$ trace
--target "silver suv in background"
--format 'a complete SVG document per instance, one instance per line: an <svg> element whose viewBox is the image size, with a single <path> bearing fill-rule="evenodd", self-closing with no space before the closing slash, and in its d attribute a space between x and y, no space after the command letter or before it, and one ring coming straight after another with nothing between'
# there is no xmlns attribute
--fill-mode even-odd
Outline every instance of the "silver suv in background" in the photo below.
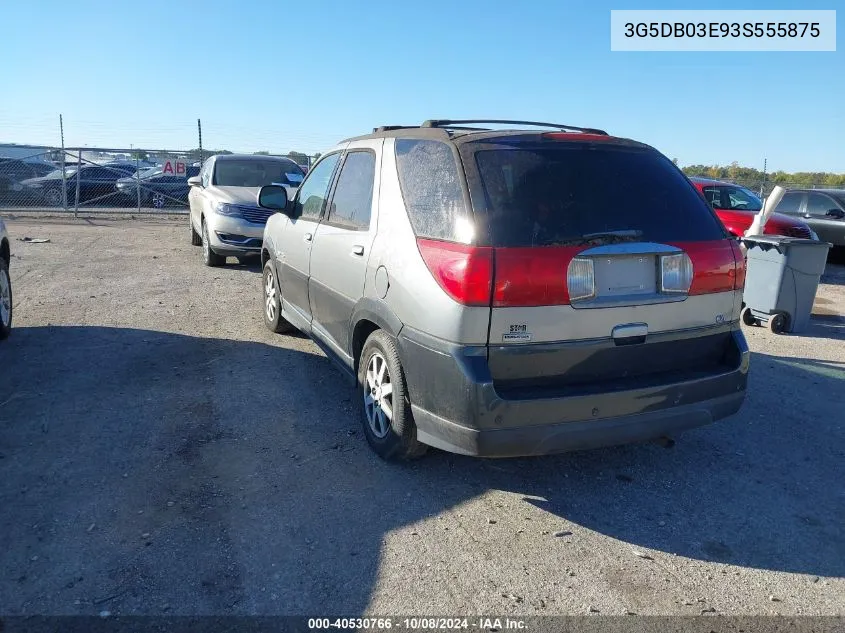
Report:
<svg viewBox="0 0 845 633"><path fill-rule="evenodd" d="M385 127L338 144L313 166L291 202L282 186L263 187L258 203L279 211L266 223L262 251L265 324L278 333L295 327L310 335L355 385L364 431L372 448L385 459L412 458L431 446L463 454L504 457L543 454L661 437L734 414L744 401L750 355L739 324L745 259L710 207L673 163L653 148L594 129L510 121L428 121L417 127ZM510 129L488 129L492 124L507 124Z"/></svg>
<svg viewBox="0 0 845 633"><path fill-rule="evenodd" d="M192 245L202 246L204 264L211 266L224 265L228 256L243 257L260 254L264 226L269 215L268 211L258 206L256 199L261 187L269 184L281 185L291 192L303 181L304 173L296 163L288 158L257 155L214 155L205 161L199 175L188 179L190 189L188 196L190 209L189 218Z"/></svg>
<svg viewBox="0 0 845 633"><path fill-rule="evenodd" d="M13 312L13 299L9 268L10 266L10 245L5 224L0 218L0 340L7 338L11 330Z"/></svg>

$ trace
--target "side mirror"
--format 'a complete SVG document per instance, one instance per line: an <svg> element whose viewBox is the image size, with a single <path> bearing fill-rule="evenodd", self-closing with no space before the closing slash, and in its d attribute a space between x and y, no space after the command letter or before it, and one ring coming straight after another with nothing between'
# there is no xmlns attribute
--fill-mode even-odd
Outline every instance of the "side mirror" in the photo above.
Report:
<svg viewBox="0 0 845 633"><path fill-rule="evenodd" d="M258 203L260 207L274 210L285 214L290 217L289 202L286 188L280 185L266 185L260 188L258 195Z"/></svg>
<svg viewBox="0 0 845 633"><path fill-rule="evenodd" d="M845 212L838 208L834 208L829 210L825 215L837 219L841 219L845 218Z"/></svg>
<svg viewBox="0 0 845 633"><path fill-rule="evenodd" d="M187 182L190 187L201 187L202 185L202 180L200 176L196 176L187 179Z"/></svg>

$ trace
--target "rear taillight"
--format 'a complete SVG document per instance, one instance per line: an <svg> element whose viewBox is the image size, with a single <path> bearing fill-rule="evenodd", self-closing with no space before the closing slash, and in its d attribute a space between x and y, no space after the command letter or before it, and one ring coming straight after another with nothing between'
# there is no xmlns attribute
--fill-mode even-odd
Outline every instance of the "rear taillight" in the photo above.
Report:
<svg viewBox="0 0 845 633"><path fill-rule="evenodd" d="M425 263L437 282L450 297L459 303L469 306L489 306L491 297L493 249L489 247L481 247L419 238L417 241L419 250Z"/></svg>
<svg viewBox="0 0 845 633"><path fill-rule="evenodd" d="M567 279L573 257L584 247L569 247L547 246L543 247L495 248L495 279L493 293L493 307L524 307L568 304L570 300L571 284L567 290Z"/></svg>
<svg viewBox="0 0 845 633"><path fill-rule="evenodd" d="M569 265L567 272L567 284L569 292L569 297L571 301L582 300L592 298L596 295L594 264L592 259L574 257Z"/></svg>
<svg viewBox="0 0 845 633"><path fill-rule="evenodd" d="M736 244L735 240L724 239L716 241L677 243L673 245L682 249L690 257L693 273L692 281L688 295L694 295L730 291L737 288L738 271L742 262L735 258L734 251Z"/></svg>
<svg viewBox="0 0 845 633"><path fill-rule="evenodd" d="M745 256L740 243L738 240L730 240L735 262L736 272L735 283L734 288L738 290L743 290L745 281L746 271L746 265Z"/></svg>
<svg viewBox="0 0 845 633"><path fill-rule="evenodd" d="M693 279L693 267L692 262L687 254L683 253L664 255L660 256L660 280L661 292L666 293L678 293L683 294L688 293Z"/></svg>

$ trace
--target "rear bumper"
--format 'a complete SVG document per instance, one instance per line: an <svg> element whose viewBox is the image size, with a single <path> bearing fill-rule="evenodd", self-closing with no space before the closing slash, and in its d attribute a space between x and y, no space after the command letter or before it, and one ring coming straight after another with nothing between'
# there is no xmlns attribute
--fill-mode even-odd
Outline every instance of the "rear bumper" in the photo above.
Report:
<svg viewBox="0 0 845 633"><path fill-rule="evenodd" d="M403 330L399 338L419 441L450 452L487 457L510 457L549 454L647 440L708 424L737 412L744 401L749 361L749 352L741 330L733 330L732 336L737 349L736 366L720 373L638 389L614 390L571 396L506 399L496 392L481 348L434 349L430 341L415 340L413 332Z"/></svg>

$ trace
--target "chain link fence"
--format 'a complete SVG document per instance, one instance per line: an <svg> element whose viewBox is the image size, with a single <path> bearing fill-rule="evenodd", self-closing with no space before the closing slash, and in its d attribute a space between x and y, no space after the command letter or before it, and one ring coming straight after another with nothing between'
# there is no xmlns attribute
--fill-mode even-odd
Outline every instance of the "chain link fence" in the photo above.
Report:
<svg viewBox="0 0 845 633"><path fill-rule="evenodd" d="M0 146L0 211L34 211L78 213L116 213L125 212L148 213L188 213L188 178L199 175L203 159L211 153L196 151L148 150L112 148L73 148ZM303 168L307 169L312 157L305 158Z"/></svg>
<svg viewBox="0 0 845 633"><path fill-rule="evenodd" d="M785 189L834 189L843 188L821 183L791 182L781 182L768 180L764 181L759 179L742 179L720 178L718 180L738 185L750 190L762 198L766 197L771 193L775 186L779 186Z"/></svg>

